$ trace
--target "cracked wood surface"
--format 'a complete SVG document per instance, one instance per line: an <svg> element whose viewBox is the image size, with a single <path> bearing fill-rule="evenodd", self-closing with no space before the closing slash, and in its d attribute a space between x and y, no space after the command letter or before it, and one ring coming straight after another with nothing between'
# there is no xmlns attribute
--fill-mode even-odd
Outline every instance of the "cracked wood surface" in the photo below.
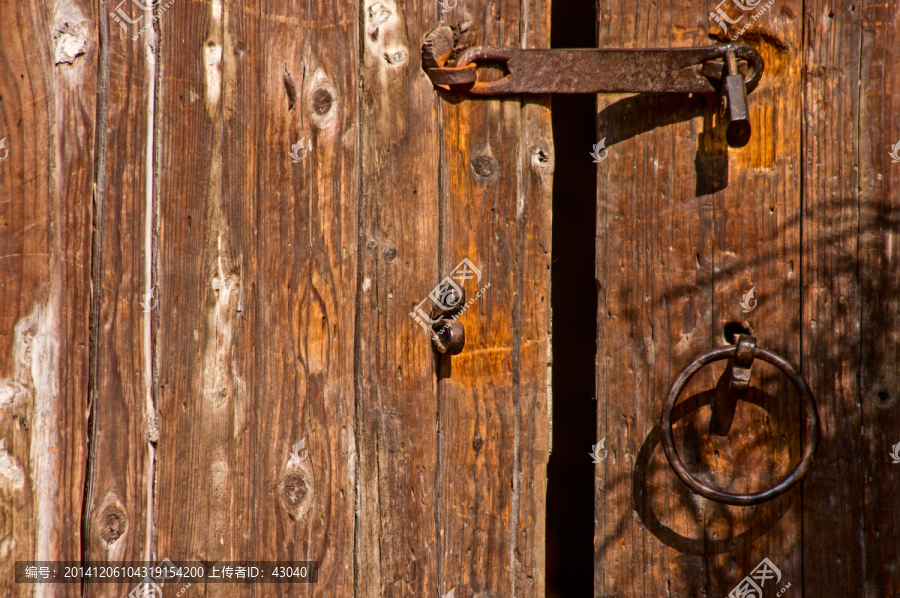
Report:
<svg viewBox="0 0 900 598"><path fill-rule="evenodd" d="M151 143L155 74L151 35L135 42L112 22L106 34L113 40L100 58L100 71L111 75L101 79L100 115L96 151L100 163L96 184L92 324L94 335L90 428L91 439L85 500L86 524L83 540L82 558L100 562L143 561L151 556L154 458L151 443L156 420L149 388L152 372L145 336L155 312L146 313L139 301L153 282L144 270L153 249L144 232L153 225L152 194L154 152ZM120 583L91 587L87 595L126 595L134 584ZM136 6L129 2L122 6L131 19L147 19Z"/></svg>
<svg viewBox="0 0 900 598"><path fill-rule="evenodd" d="M438 596L454 588L460 597L543 594L543 522L548 430L550 186L552 169L548 100L503 102L494 108L438 96L419 67L419 44L442 14L431 2L294 3L272 0L259 7L218 0L165 3L146 13L136 2L96 9L82 0L63 0L52 15L36 4L0 0L0 18L16 24L13 38L4 33L1 116L12 157L0 165L0 185L11 202L0 202L0 294L4 298L0 334L0 587L16 595L89 596L125 595L127 584L11 586L13 562L37 558L106 561L319 560L318 586L254 586L255 595ZM435 358L428 337L407 314L466 255L483 267L488 291L460 320L468 327L469 347L453 364ZM546 47L549 35L549 3L532 0L507 6L469 5L444 18L469 31L467 41ZM246 586L194 586L190 592L243 597Z"/></svg>
<svg viewBox="0 0 900 598"><path fill-rule="evenodd" d="M78 560L82 551L81 520L86 460L89 377L89 318L91 287L91 243L93 154L88 149L94 145L98 53L95 4L61 1L48 8L45 3L2 0L0 10L3 33L0 78L0 136L4 141L0 165L0 594L53 595L48 587L26 588L13 584L16 560Z"/></svg>

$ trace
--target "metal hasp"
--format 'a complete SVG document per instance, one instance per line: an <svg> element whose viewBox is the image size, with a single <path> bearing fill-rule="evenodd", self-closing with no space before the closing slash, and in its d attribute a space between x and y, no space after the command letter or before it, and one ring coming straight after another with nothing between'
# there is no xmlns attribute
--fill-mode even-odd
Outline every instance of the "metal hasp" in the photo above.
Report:
<svg viewBox="0 0 900 598"><path fill-rule="evenodd" d="M752 370L752 366L756 349L756 340L753 336L747 335L740 335L735 349L735 353L732 359L732 373L729 386L731 391L738 393L745 393L748 391Z"/></svg>
<svg viewBox="0 0 900 598"><path fill-rule="evenodd" d="M737 345L716 349L697 357L679 374L669 390L663 410L660 425L662 429L664 450L670 465L681 480L694 492L708 499L725 504L744 506L759 504L776 498L798 483L810 468L817 448L819 435L819 422L815 400L809 387L793 366L780 356L756 345L751 336L740 336ZM742 394L748 390L752 363L755 357L775 366L785 374L800 395L807 414L806 439L803 455L798 465L787 477L771 488L751 494L736 494L724 492L706 484L691 473L682 461L676 450L672 426L672 414L678 397L689 381L701 368L709 363L732 358L732 372L729 388ZM728 432L736 401L713 406L713 419L717 417L727 421L719 424L719 433ZM732 412L725 416L715 414L717 409Z"/></svg>
<svg viewBox="0 0 900 598"><path fill-rule="evenodd" d="M757 87L764 70L764 60L755 48L741 44L686 48L634 49L586 49L564 50L473 47L463 51L451 62L455 42L452 30L444 24L428 33L422 48L423 67L434 85L452 92L486 96L516 94L586 93L720 93L723 98L727 120L726 141L733 147L743 147L749 140L751 132L746 95ZM496 81L478 81L477 70L479 63L501 64L507 75Z"/></svg>

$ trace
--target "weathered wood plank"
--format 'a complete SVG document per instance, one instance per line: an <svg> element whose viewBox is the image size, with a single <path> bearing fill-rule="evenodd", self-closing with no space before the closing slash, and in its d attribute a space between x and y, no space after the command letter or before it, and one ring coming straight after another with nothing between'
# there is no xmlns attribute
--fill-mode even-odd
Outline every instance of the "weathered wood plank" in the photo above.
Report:
<svg viewBox="0 0 900 598"><path fill-rule="evenodd" d="M549 432L547 384L549 321L550 184L552 179L552 147L548 101L535 102L521 98L493 98L487 101L442 94L441 108L444 141L442 164L442 272L447 275L465 257L481 270L481 281L470 280L465 288L470 306L460 320L466 331L466 347L459 356L443 358L445 374L440 383L440 476L441 595L453 588L461 596L544 595L544 519ZM502 47L549 47L549 3L534 3L508 6L493 19L472 18L490 12L491 6L460 6L445 16L449 24L463 31L457 47L484 45Z"/></svg>
<svg viewBox="0 0 900 598"><path fill-rule="evenodd" d="M897 60L897 5L810 2L805 12L808 46L804 61L809 109L804 130L804 287L803 306L804 372L818 400L824 435L815 470L804 489L804 567L816 574L806 576L805 593L815 596L841 586L845 595L858 597L895 596L900 592L900 572L897 568L900 527L896 506L897 476L887 452L900 438L897 355L898 280L896 275L897 245L891 240L897 233L896 202L897 167L886 154L899 137L896 86L900 65Z"/></svg>
<svg viewBox="0 0 900 598"><path fill-rule="evenodd" d="M255 482L259 469L244 470L241 457L253 453L249 427L258 390L252 381L253 328L251 283L255 280L257 256L253 250L258 210L249 183L257 172L256 153L259 111L244 103L257 96L251 86L249 97L239 94L239 81L251 84L259 80L255 73L246 76L234 31L250 16L233 4L218 1L180 4L160 20L160 84L156 135L161 147L156 169L161 173L159 191L158 265L161 303L158 333L160 427L156 523L158 538L155 558L211 561L248 557L252 522L241 518L247 477ZM231 160L238 150L245 158L236 170ZM253 61L261 51L251 43L249 55ZM225 595L236 590L232 585L215 589Z"/></svg>
<svg viewBox="0 0 900 598"><path fill-rule="evenodd" d="M0 4L3 38L0 51L0 139L5 139L0 166L0 440L0 589L4 596L73 596L80 592L76 586L14 584L15 561L79 559L81 548L81 515L84 487L89 369L92 191L97 51L95 4L72 0L53 4L4 0Z"/></svg>
<svg viewBox="0 0 900 598"><path fill-rule="evenodd" d="M439 488L436 381L436 362L428 335L408 315L427 295L445 273L439 270L439 186L438 97L421 68L420 46L426 32L434 26L438 8L433 2L395 2L391 0L367 0L362 3L361 60L362 94L361 128L360 253L356 361L358 451L359 455L357 564L357 596L435 596L451 588L439 588L438 495Z"/></svg>
<svg viewBox="0 0 900 598"><path fill-rule="evenodd" d="M605 137L609 158L599 164L597 265L599 328L597 363L598 438L607 437L608 459L598 466L596 494L595 596L725 595L765 556L777 564L786 580L801 581L801 567L795 544L800 538L799 491L768 504L750 508L727 507L695 496L678 480L666 461L657 424L666 392L677 373L696 356L724 344L723 327L729 321L751 329L764 346L796 362L799 355L797 323L799 244L799 181L792 167L798 161L799 79L790 76L799 60L801 23L788 15L799 14L799 3L787 3L779 14L764 16L740 41L756 46L767 61L766 77L750 98L753 140L740 151L726 148L723 125L715 118L717 98L674 96L599 96L598 140ZM708 480L731 492L756 492L781 479L798 460L801 424L794 394L785 393L786 383L769 368L755 365L754 385L765 391L740 404L728 438L709 434L709 394L725 364L704 369L681 395L687 411L675 427L678 446L696 472L709 472ZM700 7L604 2L600 4L600 47L674 47L710 45L708 38L723 33ZM754 285L760 298L758 310L744 316L738 302Z"/></svg>
<svg viewBox="0 0 900 598"><path fill-rule="evenodd" d="M900 513L896 498L900 492L900 465L889 455L900 442L900 341L900 278L896 272L900 260L900 244L896 240L900 230L900 164L888 151L900 142L900 63L898 3L867 4L860 7L862 36L860 71L859 145L859 265L857 280L860 290L860 402L862 406L864 510L864 569L860 577L865 580L865 596L900 597ZM848 152L852 149L841 143L841 151ZM892 153L900 156L900 147Z"/></svg>
<svg viewBox="0 0 900 598"><path fill-rule="evenodd" d="M257 537L250 549L271 558L316 560L320 563L319 587L331 597L353 594L353 564L356 457L353 366L358 240L359 101L358 96L358 8L351 3L309 3L309 14L297 23L281 23L268 8L262 34L265 78L262 130L269 132L261 159L261 171L266 175L259 187L260 230L258 248L260 277L254 282L260 310L255 332L257 349L254 369L259 374L256 450L266 475L261 485L246 491L260 504L270 503L267 509L244 508L244 518L254 519ZM287 154L288 146L305 137L309 155L296 165ZM289 457L290 449L305 439L309 459ZM295 14L287 2L280 9L285 17ZM305 27L305 35L297 36L297 26ZM260 466L247 458L247 468ZM264 489L275 487L274 497Z"/></svg>
<svg viewBox="0 0 900 598"><path fill-rule="evenodd" d="M153 527L154 455L152 442L157 438L155 406L151 392L152 358L149 331L154 311L145 312L142 303L151 309L159 294L143 299L152 286L150 270L154 196L152 131L155 74L153 54L157 41L153 30L133 39L152 16L130 1L118 7L133 23L104 19L102 35L105 40L102 72L106 75L100 121L106 128L98 134L98 154L102 157L97 175L95 287L94 301L95 337L91 358L95 366L91 400L91 452L87 466L90 483L85 497L87 516L84 558L96 562L143 561L150 558ZM89 596L127 595L134 583L88 586Z"/></svg>
<svg viewBox="0 0 900 598"><path fill-rule="evenodd" d="M164 301L159 331L161 414L158 518L159 558L319 560L321 583L337 594L349 594L353 584L352 570L355 457L352 382L357 236L358 108L355 89L357 16L353 5L302 5L274 0L256 8L215 1L181 5L178 19L161 19L161 171L166 173L160 192L160 277ZM303 137L309 153L295 163L288 152ZM246 587L216 587L217 595L244 595ZM186 147L204 148L204 152L183 152Z"/></svg>
<svg viewBox="0 0 900 598"><path fill-rule="evenodd" d="M804 564L817 574L807 578L803 590L813 596L840 586L848 597L869 596L861 582L866 556L859 538L864 522L863 468L862 415L858 402L861 298L858 289L859 193L857 144L859 131L859 71L861 35L860 13L845 2L833 6L811 1L805 15L808 45L803 67L807 77L807 99L809 110L803 132L804 155L803 256L804 291L802 313L805 354L803 373L817 399L822 429L822 442L814 469L804 483ZM845 588L847 579L860 580Z"/></svg>
<svg viewBox="0 0 900 598"><path fill-rule="evenodd" d="M515 577L512 596L545 597L547 464L549 459L551 436L550 372L551 356L550 270L552 239L552 183L554 154L549 97L530 99L524 103L520 120L523 130L519 150L519 170L524 206L517 219L517 245L521 271L517 283L518 304L513 324L518 333L517 385L520 434L518 465L520 469L519 490L513 501L518 503L517 535L513 559ZM530 2L527 47L549 47L550 2Z"/></svg>

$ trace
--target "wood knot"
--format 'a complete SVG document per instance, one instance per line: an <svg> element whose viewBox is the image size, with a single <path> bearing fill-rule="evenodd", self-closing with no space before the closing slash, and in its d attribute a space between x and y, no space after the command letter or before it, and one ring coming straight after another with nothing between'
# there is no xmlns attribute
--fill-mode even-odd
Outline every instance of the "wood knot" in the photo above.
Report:
<svg viewBox="0 0 900 598"><path fill-rule="evenodd" d="M383 256L386 262L390 263L393 262L397 254L397 249L392 248L384 252Z"/></svg>
<svg viewBox="0 0 900 598"><path fill-rule="evenodd" d="M295 85L291 76L285 67L283 74L283 83L284 85L288 103L288 111L293 110L296 102L297 94Z"/></svg>
<svg viewBox="0 0 900 598"><path fill-rule="evenodd" d="M476 454L480 453L480 450L483 445L483 440L480 436L476 436L474 439L472 444L473 448L476 452Z"/></svg>
<svg viewBox="0 0 900 598"><path fill-rule="evenodd" d="M479 177L487 179L493 177L498 170L498 166L495 159L486 155L478 156L472 159L471 164L472 169Z"/></svg>
<svg viewBox="0 0 900 598"><path fill-rule="evenodd" d="M379 36L379 26L386 21L392 16L392 12L382 4L377 3L368 7L368 22L367 33L372 41L376 41Z"/></svg>
<svg viewBox="0 0 900 598"><path fill-rule="evenodd" d="M283 488L283 496L288 503L293 506L301 503L308 493L308 486L302 476L298 475L292 475L285 480Z"/></svg>
<svg viewBox="0 0 900 598"><path fill-rule="evenodd" d="M407 52L402 49L392 52L385 52L383 56L385 60L388 64L395 65L402 64L407 60L408 56Z"/></svg>
<svg viewBox="0 0 900 598"><path fill-rule="evenodd" d="M326 88L319 88L314 91L312 95L312 106L313 110L316 115L323 116L331 110L334 100L332 94Z"/></svg>
<svg viewBox="0 0 900 598"><path fill-rule="evenodd" d="M280 485L280 495L282 506L289 516L296 521L301 519L308 510L312 499L312 490L305 470L296 467L291 469L283 479Z"/></svg>
<svg viewBox="0 0 900 598"><path fill-rule="evenodd" d="M316 127L323 129L333 125L338 112L336 108L339 96L332 81L323 68L319 67L313 74L309 88L308 101L308 107L311 121Z"/></svg>
<svg viewBox="0 0 900 598"><path fill-rule="evenodd" d="M545 167L550 164L551 158L550 153L542 148L534 148L532 151L532 161L535 166L540 167Z"/></svg>
<svg viewBox="0 0 900 598"><path fill-rule="evenodd" d="M118 508L114 506L109 506L103 512L100 518L100 530L99 534L102 539L109 544L113 543L123 535L127 526L127 518L123 512Z"/></svg>
<svg viewBox="0 0 900 598"><path fill-rule="evenodd" d="M55 45L55 65L68 64L73 64L78 57L86 54L86 47L90 36L87 24L77 7L71 6L68 11L64 11L69 17L73 17L76 22L63 21L55 23L53 38Z"/></svg>

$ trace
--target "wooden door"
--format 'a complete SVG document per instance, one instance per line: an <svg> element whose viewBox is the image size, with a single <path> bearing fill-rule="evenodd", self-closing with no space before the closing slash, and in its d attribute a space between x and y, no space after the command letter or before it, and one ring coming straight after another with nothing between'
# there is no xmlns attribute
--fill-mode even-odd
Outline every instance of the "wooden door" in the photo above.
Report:
<svg viewBox="0 0 900 598"><path fill-rule="evenodd" d="M550 4L541 0L468 1L382 0L303 2L292 0L0 1L0 132L9 156L0 166L0 439L0 586L4 596L124 596L130 585L13 584L15 561L126 561L315 560L319 566L317 585L193 585L185 596L445 596L540 596L543 592L543 520L549 435L549 222L553 148L546 97L467 103L436 93L420 66L423 35L443 20L458 29L463 45L548 46ZM468 341L462 355L440 359L410 313L465 258L477 267L489 288L461 318Z"/></svg>
<svg viewBox="0 0 900 598"><path fill-rule="evenodd" d="M766 558L780 571L780 579L767 579L762 595L885 597L900 596L900 518L896 507L900 470L888 454L900 438L900 370L897 366L900 280L896 273L900 167L888 154L900 137L898 3L877 4L775 1L743 11L738 2L704 3L599 2L599 46L668 47L728 42L748 24L738 41L756 47L767 62L762 84L750 96L753 137L744 149L728 149L712 98L649 95L598 97L598 139L605 138L609 157L598 166L597 262L599 335L597 352L598 438L605 438L609 456L596 470L595 595L599 597L727 596ZM822 429L814 466L799 486L776 500L752 508L723 505L694 495L675 475L665 459L658 422L666 392L679 371L700 354L725 345L727 333L751 331L759 343L797 366L815 395ZM751 394L738 405L731 431L725 438L709 433L710 395L726 364L705 367L683 393L675 424L677 449L695 472L723 490L740 493L763 490L785 476L800 460L805 416L797 394L774 368L756 361ZM732 22L727 32L708 15L720 7ZM739 305L752 288L755 296L746 310Z"/></svg>

